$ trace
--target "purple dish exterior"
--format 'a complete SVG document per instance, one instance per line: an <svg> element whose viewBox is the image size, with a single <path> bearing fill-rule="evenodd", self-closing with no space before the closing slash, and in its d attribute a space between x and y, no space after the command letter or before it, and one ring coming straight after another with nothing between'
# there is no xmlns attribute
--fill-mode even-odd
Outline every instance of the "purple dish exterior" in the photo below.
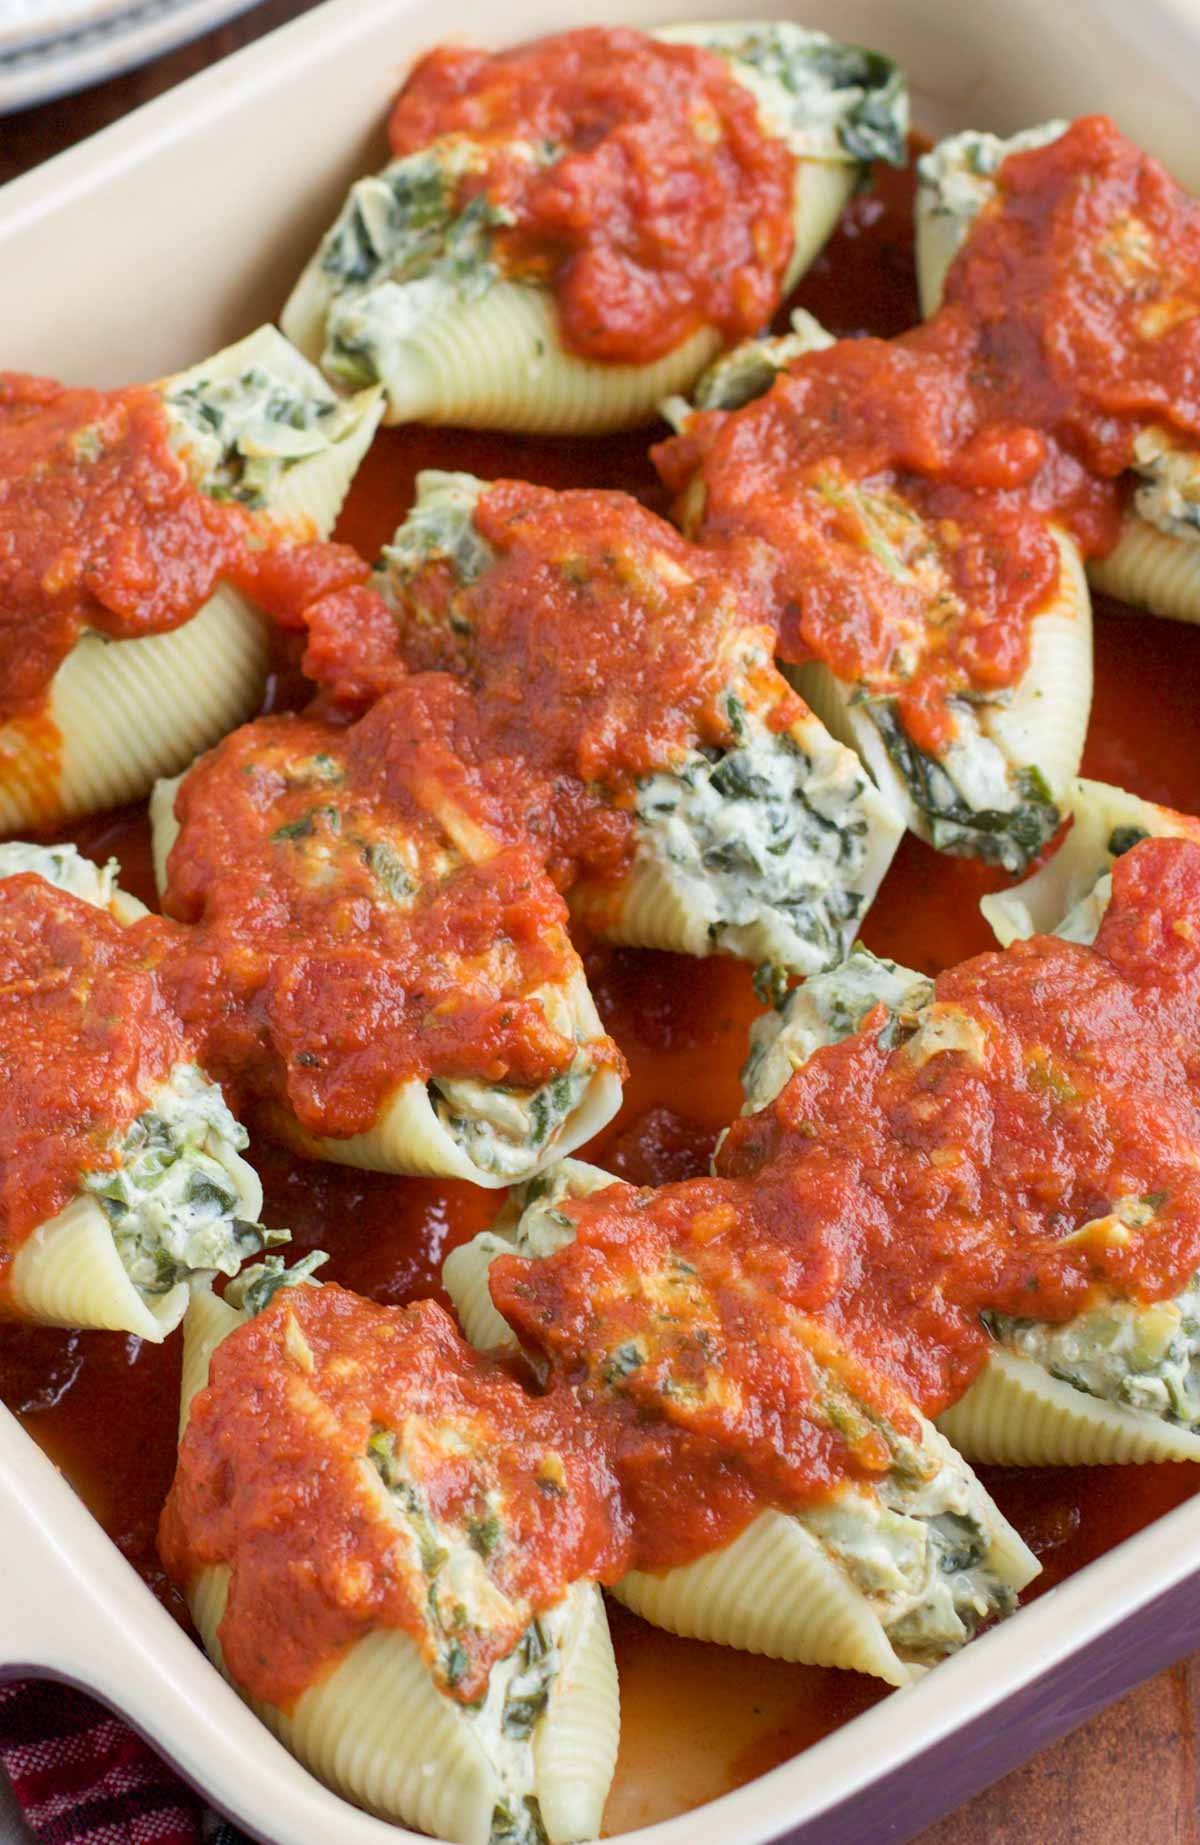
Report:
<svg viewBox="0 0 1200 1845"><path fill-rule="evenodd" d="M921 1754L919 1776L910 1760L832 1808L780 1836L779 1845L901 1845L1137 1686L1200 1647L1200 1569L1014 1694L998 1707L960 1727Z"/></svg>

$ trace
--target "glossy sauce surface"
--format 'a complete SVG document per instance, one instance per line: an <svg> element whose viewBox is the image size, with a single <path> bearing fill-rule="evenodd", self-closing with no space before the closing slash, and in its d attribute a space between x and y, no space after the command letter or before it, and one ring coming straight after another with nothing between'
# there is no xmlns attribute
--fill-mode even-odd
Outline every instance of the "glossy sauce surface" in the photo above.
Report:
<svg viewBox="0 0 1200 1845"><path fill-rule="evenodd" d="M624 1713L622 1749L606 1824L613 1833L694 1806L777 1764L887 1693L856 1675L779 1664L667 1636L612 1608ZM586 955L589 977L605 1022L632 1065L622 1112L589 1154L634 1182L675 1180L703 1170L717 1133L737 1113L747 1026L759 1010L745 966L725 960L694 961L636 951L597 949ZM0 1388L134 1562L178 1611L153 1550L153 1530L173 1472L180 1343L155 1348L122 1337L0 1327ZM467 1186L394 1179L293 1160L263 1143L252 1150L266 1187L266 1221L291 1224L297 1251L319 1246L331 1251L330 1278L389 1303L440 1294L438 1278L445 1253L491 1221L496 1199ZM1100 600L1096 621L1097 689L1084 771L1189 812L1200 810L1200 631L1127 613ZM600 442L551 443L428 430L396 430L376 439L338 533L372 557L408 505L416 469L436 465L561 485L617 485L661 505L642 433ZM984 1470L986 1485L1042 1559L1044 1570L1029 1600L1200 1488L1200 1468L1176 1465L1117 1469ZM799 297L835 331L893 333L918 317L910 268L909 186L889 173L849 208L841 230L810 274ZM930 974L993 945L976 901L1004 879L975 863L940 857L909 836L904 842L862 932L873 949ZM86 852L121 857L128 889L152 898L145 817L128 813L92 821L75 833ZM273 694L286 698L286 673Z"/></svg>
<svg viewBox="0 0 1200 1845"><path fill-rule="evenodd" d="M376 1127L398 1083L438 1076L474 1076L530 1090L569 1069L578 1049L572 1037L553 1028L535 992L564 984L579 967L566 933L566 907L525 840L505 847L463 755L447 743L473 715L468 691L446 675L427 674L406 680L350 728L292 714L276 714L239 729L208 754L177 795L178 836L169 856L165 908L187 928L168 971L179 1013L195 1033L202 1064L238 1107L250 1099L282 1111L310 1134L347 1136ZM596 1055L620 1063L614 1046L600 1042Z"/></svg>
<svg viewBox="0 0 1200 1845"><path fill-rule="evenodd" d="M626 27L588 27L496 54L453 46L436 49L417 65L392 109L388 135L395 155L411 154L441 135L464 134L483 145L484 165L461 184L461 205L482 192L509 217L496 239L502 273L546 281L555 293L563 344L585 358L641 363L669 352L703 323L718 327L729 341L753 332L774 309L791 246L792 157L783 143L762 132L755 99L713 51L658 42ZM552 159L529 158L529 148L552 151Z"/></svg>
<svg viewBox="0 0 1200 1845"><path fill-rule="evenodd" d="M733 747L742 701L750 699L771 730L779 732L805 713L774 664L764 557L755 543L711 551L694 545L627 493L558 491L506 479L485 486L474 505L470 527L484 548L467 569L440 553L413 566L398 560L386 597L357 586L324 598L305 614L310 635L303 666L336 707L377 696L405 674L453 673L471 687L471 726L460 753L476 764L472 779L492 793L496 822L535 839L560 890L585 877L611 887L628 871L635 845L637 781L696 749Z"/></svg>
<svg viewBox="0 0 1200 1845"><path fill-rule="evenodd" d="M50 680L85 628L118 640L177 628L197 611L223 577L281 618L292 617L323 588L361 573L353 555L342 548L273 543L271 528L245 510L199 491L172 445L169 422L158 392L142 385L109 392L63 387L49 380L0 372L0 696L0 719L36 720Z"/></svg>
<svg viewBox="0 0 1200 1845"><path fill-rule="evenodd" d="M903 727L920 750L940 756L956 734L953 697L1017 684L1029 660L1031 623L1063 586L1055 528L1068 530L1085 556L1104 554L1116 541L1135 442L1153 418L1187 441L1197 415L1200 212L1160 167L1101 117L1083 118L1047 147L1009 156L997 172L996 191L949 269L943 303L927 322L889 340L863 339L801 354L779 373L768 393L740 409L702 411L655 454L687 527L709 543L755 534L777 551L775 600L782 658L821 661L840 679L893 699Z"/></svg>

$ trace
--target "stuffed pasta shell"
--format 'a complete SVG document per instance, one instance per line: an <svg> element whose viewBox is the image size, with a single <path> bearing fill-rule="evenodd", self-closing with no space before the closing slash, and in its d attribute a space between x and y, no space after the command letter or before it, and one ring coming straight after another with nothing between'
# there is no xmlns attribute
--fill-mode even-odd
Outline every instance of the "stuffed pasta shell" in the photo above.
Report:
<svg viewBox="0 0 1200 1845"><path fill-rule="evenodd" d="M897 843L900 825L850 752L831 738L775 670L754 552L712 557L624 494L551 491L514 482L484 483L466 474L422 473L416 506L383 553L372 597L355 588L310 609L307 669L334 693L365 696L404 667L454 671L474 692L482 753L505 790L505 807L543 847L549 868L577 916L610 940L701 955L717 950L804 974L840 958L877 889Z"/></svg>
<svg viewBox="0 0 1200 1845"><path fill-rule="evenodd" d="M232 1276L247 1257L287 1238L261 1226L262 1191L256 1175L241 1155L248 1141L170 1006L166 973L175 933L117 887L115 864L100 868L68 846L40 847L14 842L0 847L0 1055L6 1078L0 1109L0 1311L64 1327L114 1329L159 1342L180 1323L192 1289L219 1272Z"/></svg>
<svg viewBox="0 0 1200 1845"><path fill-rule="evenodd" d="M809 314L798 313L788 335L736 347L699 379L691 402L665 406L678 434L654 452L687 533L713 546L754 537L773 553L777 656L789 679L833 735L857 751L882 793L911 829L937 848L1022 870L1059 825L1058 799L1078 768L1092 696L1091 608L1078 549L1064 525L1014 494L981 491L957 452L957 369L945 352L900 341L834 341Z"/></svg>
<svg viewBox="0 0 1200 1845"><path fill-rule="evenodd" d="M1070 828L1050 858L1020 884L983 898L980 907L1001 946L1044 932L1087 943L1093 942L1111 893L1111 870L1116 859L1146 838L1182 838L1200 841L1200 821L1107 784L1080 777L1067 800Z"/></svg>
<svg viewBox="0 0 1200 1845"><path fill-rule="evenodd" d="M359 573L351 556L308 543L327 536L380 415L377 390L342 401L273 328L265 328L190 370L154 384L115 391L71 390L46 380L5 375L0 386L0 832L50 823L139 797L258 707L266 681L269 610L298 607L321 588Z"/></svg>
<svg viewBox="0 0 1200 1845"><path fill-rule="evenodd" d="M629 1570L611 1593L645 1619L676 1633L796 1661L860 1670L898 1686L965 1643L983 1623L1008 1613L1039 1567L962 1460L910 1404L903 1430L893 1425L840 1350L797 1315L782 1332L813 1393L806 1407L818 1440L832 1428L851 1450L872 1448L872 1464L862 1478L838 1469L808 1504L766 1506L734 1536L673 1568ZM594 1325L587 1335L588 1390L610 1414L624 1414L636 1378L647 1380L635 1396L640 1430L659 1415L680 1441L678 1498L690 1490L685 1434L700 1442L714 1401L728 1410L723 1437L727 1461L752 1444L748 1429L767 1406L755 1402L731 1314L722 1321L718 1291L709 1292L678 1241L662 1265L639 1250L616 1254L616 1276L588 1284ZM484 1347L510 1347L516 1339L489 1296L487 1271L500 1255L537 1263L570 1246L578 1230L572 1203L589 1197L597 1211L610 1199L637 1195L596 1168L567 1160L515 1192L497 1224L448 1257L443 1277L470 1339ZM785 1388L775 1409L786 1430L795 1406Z"/></svg>
<svg viewBox="0 0 1200 1845"><path fill-rule="evenodd" d="M686 388L722 345L763 327L829 235L867 162L904 160L907 102L902 76L888 59L782 21L677 27L649 36L625 28L585 27L495 55L460 47L442 47L417 64L396 101L388 128L393 160L380 174L358 182L290 297L281 322L290 339L339 383L384 385L389 422L422 421L571 434L633 426L649 417L663 394Z"/></svg>
<svg viewBox="0 0 1200 1845"><path fill-rule="evenodd" d="M552 1407L529 1398L505 1371L472 1355L434 1304L386 1309L276 1265L230 1291L236 1303L198 1296L187 1319L179 1469L163 1516L159 1544L168 1569L183 1587L209 1655L283 1744L333 1789L368 1810L461 1845L560 1845L597 1836L618 1747L618 1684L602 1597L589 1574L605 1550L608 1518L581 1446ZM323 1489L296 1499L298 1456Z"/></svg>
<svg viewBox="0 0 1200 1845"><path fill-rule="evenodd" d="M1044 1316L990 1305L986 1289L977 1300L980 1324L989 1337L986 1362L970 1388L939 1417L939 1427L972 1460L1022 1465L1200 1459L1200 1278L1187 1277L1177 1292L1164 1291L1156 1271L1172 1262L1171 1240L1187 1238L1171 1224L1168 1152L1158 1173L1147 1146L1145 1190L1121 1192L1098 1214L1081 1200L1073 1220L1063 1211L1057 1251L1099 1277L1069 1317ZM890 1044L920 1043L931 1034L942 1052L979 1058L984 1038L977 1014L945 1009L928 979L857 948L847 962L791 991L779 1010L757 1022L743 1075L747 1112L766 1108L786 1082L819 1052L862 1031ZM1095 939L1110 893L1114 858L1150 836L1200 839L1196 822L1095 783L1080 782L1071 831L1053 859L1016 891L983 901L1006 943L1052 927L1063 941L1087 946ZM1074 1077L1027 1038L1019 1061L1040 1080L1043 1072L1067 1110L1084 1105ZM1139 1240L1145 1247L1128 1274L1106 1274L1105 1251L1129 1250ZM1080 1047L1081 1068L1103 1062L1103 1053ZM1021 1194L1021 1167L1014 1161L1013 1196Z"/></svg>
<svg viewBox="0 0 1200 1845"><path fill-rule="evenodd" d="M500 1188L590 1138L620 1104L622 1061L603 1030L566 928L566 910L528 842L497 831L476 760L453 753L454 724L471 725L466 690L441 675L426 675L398 688L351 729L295 716L265 719L234 733L178 783L162 783L152 802L155 851L166 911L194 925L176 962L177 1005L270 1124L304 1152L374 1170L442 1175Z"/></svg>
<svg viewBox="0 0 1200 1845"><path fill-rule="evenodd" d="M1026 223L1021 236L1029 275L1041 270L1040 290L1055 384L1096 397L1092 379L1103 385L1108 425L1071 414L1094 452L1089 459L1106 476L1122 475L1127 491L1119 524L1098 544L1088 570L1094 587L1160 615L1191 621L1200 619L1200 432L1189 412L1187 378L1196 360L1195 334L1197 206L1151 161L1098 118L1075 123L1052 121L1004 139L974 130L948 138L922 157L917 205L917 259L923 310L937 309L958 252L972 240L975 225L992 223L1014 199ZM1074 337L1071 290L1079 288L1081 340ZM1022 157L1044 151L1040 169Z"/></svg>

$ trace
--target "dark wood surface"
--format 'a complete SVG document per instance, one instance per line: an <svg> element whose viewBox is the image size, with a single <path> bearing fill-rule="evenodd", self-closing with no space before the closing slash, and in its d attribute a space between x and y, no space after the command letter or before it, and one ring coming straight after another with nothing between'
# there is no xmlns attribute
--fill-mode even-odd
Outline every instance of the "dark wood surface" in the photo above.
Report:
<svg viewBox="0 0 1200 1845"><path fill-rule="evenodd" d="M1200 1845L1200 1660L1200 1655L1147 1683L924 1834L917 1845ZM80 94L0 119L0 181L10 179L116 119L220 58L307 10L314 0L265 0L236 21L139 69Z"/></svg>

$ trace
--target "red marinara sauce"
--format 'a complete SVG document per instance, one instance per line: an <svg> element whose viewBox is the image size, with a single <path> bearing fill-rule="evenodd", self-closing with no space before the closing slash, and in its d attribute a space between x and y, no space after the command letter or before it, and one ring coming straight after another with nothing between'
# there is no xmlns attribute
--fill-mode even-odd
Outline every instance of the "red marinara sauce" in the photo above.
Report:
<svg viewBox="0 0 1200 1845"><path fill-rule="evenodd" d="M947 700L960 693L991 693L1016 683L1028 662L1030 623L1059 585L1060 567L1051 524L1063 526L1087 555L1103 554L1115 542L1124 498L1117 477L1133 463L1135 438L1155 424L1184 443L1200 432L1200 207L1104 117L1083 118L1046 147L1008 156L997 175L997 197L981 214L949 272L943 305L928 324L889 340L843 342L793 361L766 396L735 412L704 412L655 452L661 473L703 539L714 543L751 532L777 546L775 609L783 658L823 660L843 680L895 698L902 721L919 748L941 755L955 731Z"/></svg>
<svg viewBox="0 0 1200 1845"><path fill-rule="evenodd" d="M297 543L305 535L274 530L264 517L209 497L194 484L182 455L173 447L165 405L155 390L141 385L113 391L70 389L46 379L0 372L0 720L37 718L54 675L85 629L119 641L174 629L195 615L222 578L244 591L257 606L294 621L313 597L364 574L361 562L347 547Z"/></svg>
<svg viewBox="0 0 1200 1845"><path fill-rule="evenodd" d="M374 1127L391 1093L405 1080L462 1075L530 1090L568 1071L579 1049L572 1036L553 1027L536 992L566 983L579 965L565 928L566 910L528 843L493 831L480 767L453 751L455 725L470 729L467 689L441 674L409 679L350 729L285 714L241 728L199 762L176 796L181 831L170 855L166 908L195 928L184 933L170 967L171 992L202 1047L205 1065L233 1094L280 1106L310 1134L346 1136ZM622 1061L612 1041L599 1037L589 1045L598 1063Z"/></svg>
<svg viewBox="0 0 1200 1845"><path fill-rule="evenodd" d="M1118 131L1107 117L1082 117L1047 146L1008 156L997 175L998 199L982 213L946 279L946 308L977 331L976 388L994 415L1054 432L1098 474L1110 477L1132 464L1134 436L1152 422L1185 437L1200 434L1200 203L1178 188L1162 166Z"/></svg>
<svg viewBox="0 0 1200 1845"><path fill-rule="evenodd" d="M151 916L124 928L104 911L29 874L0 879L0 1065L7 1078L0 1087L0 1281L15 1251L37 1226L55 1217L79 1192L81 1173L110 1169L119 1162L112 1146L146 1105L153 1088L167 1080L176 1061L194 1061L185 1034L164 993L160 970L178 931Z"/></svg>
<svg viewBox="0 0 1200 1845"><path fill-rule="evenodd" d="M861 1675L781 1663L667 1635L609 1604L621 1680L624 1734L607 1818L614 1832L670 1816L730 1790L807 1747L887 1692ZM587 956L589 983L607 1025L631 1061L621 1114L587 1150L588 1159L638 1184L662 1184L704 1172L717 1132L737 1114L747 1027L759 1011L746 965L723 957L703 959L603 947ZM153 1536L175 1467L180 1345L9 1324L0 1335L0 1393L69 1478L132 1564L182 1619L180 1598L161 1570ZM301 1159L263 1140L253 1153L267 1193L265 1221L292 1225L297 1252L319 1246L332 1252L327 1275L379 1302L399 1303L439 1295L440 1266L447 1250L492 1222L495 1197L467 1184L390 1177ZM1200 808L1200 630L1150 621L1098 597L1095 608L1096 688L1084 772L1189 812ZM645 434L575 442L414 427L380 432L355 479L338 535L372 557L405 513L419 468L465 469L487 479L511 474L561 488L619 484L660 505L644 452ZM986 1486L1040 1557L1044 1571L1022 1599L1033 1599L1191 1495L1200 1481L1200 1468L1178 1464L1109 1468L982 1469ZM800 300L835 333L888 335L918 320L911 256L913 170L880 172L875 189L856 198L803 284ZM938 854L908 835L863 926L870 947L931 975L991 945L977 898L1003 880L980 862ZM91 857L119 856L125 887L154 902L144 808L86 820L74 835Z"/></svg>
<svg viewBox="0 0 1200 1845"><path fill-rule="evenodd" d="M377 594L357 588L334 594L309 610L305 670L337 699L368 699L408 669L453 671L471 688L480 757L491 763L502 810L538 841L558 887L566 890L581 876L613 881L626 870L636 842L634 807L638 779L669 767L690 749L731 747L736 739L727 700L734 687L742 699L752 692L770 727L781 731L805 712L774 666L766 548L751 542L718 552L691 545L669 524L624 493L553 491L514 480L488 485L474 511L473 526L490 559L465 581L451 560L437 559L397 585L395 613Z"/></svg>
<svg viewBox="0 0 1200 1845"><path fill-rule="evenodd" d="M393 107L388 133L395 156L409 155L442 136L465 135L482 145L483 169L463 182L462 203L481 192L512 217L496 240L502 268L513 277L545 280L555 292L564 346L590 360L644 364L669 353L701 326L715 326L728 342L754 332L769 320L779 302L782 279L792 248L793 159L784 142L764 132L755 100L718 55L702 48L662 43L628 28L585 27L497 54L455 47L438 48L418 64Z"/></svg>
<svg viewBox="0 0 1200 1845"><path fill-rule="evenodd" d="M1063 1322L1110 1293L1145 1301L1173 1297L1200 1268L1200 1050L1200 844L1167 839L1142 843L1115 864L1112 897L1094 949L1044 936L967 962L936 980L933 1004L915 1034L894 1048L879 1008L853 1038L815 1054L767 1109L734 1122L717 1156L718 1176L644 1193L624 1186L564 1207L579 1226L575 1241L541 1261L505 1255L491 1267L492 1299L526 1345L582 1390L633 1513L635 1567L666 1568L722 1543L764 1505L793 1510L845 1478L889 1465L868 1420L857 1443L828 1401L865 1405L905 1430L913 1404L932 1417L959 1398L989 1349L981 1311ZM1144 1223L1113 1226L1112 1213L1135 1200L1147 1206Z"/></svg>
<svg viewBox="0 0 1200 1845"><path fill-rule="evenodd" d="M413 1638L442 1689L466 1703L483 1696L492 1664L512 1651L534 1615L555 1604L575 1581L611 1572L623 1548L602 1473L566 1398L531 1396L502 1364L469 1348L444 1310L428 1300L405 1308L381 1307L329 1284L283 1290L269 1307L226 1337L213 1354L208 1385L195 1399L160 1528L160 1548L168 1573L185 1585L207 1566L230 1566L229 1596L219 1632L226 1665L243 1690L285 1710L371 1630L398 1629ZM456 1590L401 1545L372 1456L381 1438L434 1547L451 1542L474 1551L489 1586L486 1624L456 1601Z"/></svg>
<svg viewBox="0 0 1200 1845"><path fill-rule="evenodd" d="M1045 473L1047 443L1036 431L987 429L985 455L977 410L967 385L971 346L956 325L942 322L894 340L847 340L793 362L765 396L734 412L709 411L692 418L685 432L654 451L667 485L679 494L701 541L719 548L752 537L772 547L775 563L772 604L783 659L824 661L840 679L896 698L902 720L919 748L940 755L955 729L946 700L961 690L993 691L1016 682L1028 658L1029 622L1059 586L1059 553L1034 481ZM1080 468L1069 468L1070 492L1090 504L1093 497Z"/></svg>

